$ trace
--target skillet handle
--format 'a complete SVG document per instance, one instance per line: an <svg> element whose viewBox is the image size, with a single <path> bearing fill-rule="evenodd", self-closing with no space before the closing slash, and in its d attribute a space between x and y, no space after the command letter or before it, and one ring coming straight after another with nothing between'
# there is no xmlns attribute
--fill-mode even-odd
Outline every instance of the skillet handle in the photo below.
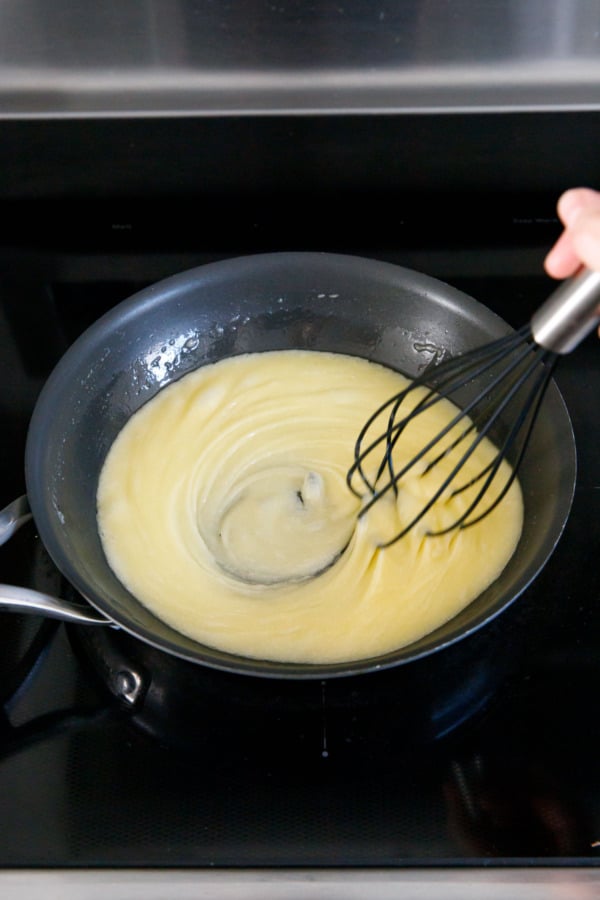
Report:
<svg viewBox="0 0 600 900"><path fill-rule="evenodd" d="M0 584L0 611L9 611L44 615L49 617L77 623L112 625L113 621L89 605L70 602L32 589L3 584ZM24 524L32 518L27 497L23 495L0 511L0 547Z"/></svg>
<svg viewBox="0 0 600 900"><path fill-rule="evenodd" d="M0 584L0 612L4 611L37 614L41 614L48 617L76 623L112 625L112 620L104 616L90 606L80 605L31 589L4 584Z"/></svg>

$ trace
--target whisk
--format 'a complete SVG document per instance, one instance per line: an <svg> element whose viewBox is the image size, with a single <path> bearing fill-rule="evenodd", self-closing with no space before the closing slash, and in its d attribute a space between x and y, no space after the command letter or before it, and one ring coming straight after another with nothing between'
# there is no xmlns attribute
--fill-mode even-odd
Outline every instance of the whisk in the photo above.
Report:
<svg viewBox="0 0 600 900"><path fill-rule="evenodd" d="M572 351L600 321L600 273L585 269L560 285L534 314L529 323L513 333L430 368L378 408L365 423L356 441L353 463L347 473L347 485L363 501L359 519L392 490L397 496L402 480L411 472L420 471L424 476L452 453L457 456L448 474L399 532L378 546L388 547L406 535L443 496L448 498L474 487L474 495L463 512L450 524L426 532L428 536L437 536L474 525L492 512L506 494L517 475L547 387L560 357ZM408 426L418 417L443 400L452 400L458 408L452 419L411 458L397 466L398 453L394 452ZM491 439L496 449L491 461L475 476L460 484L459 475L484 438ZM488 493L505 459L510 463L508 478L490 500ZM374 439L370 435L374 422L387 411L387 423ZM461 399L466 390L468 399Z"/></svg>

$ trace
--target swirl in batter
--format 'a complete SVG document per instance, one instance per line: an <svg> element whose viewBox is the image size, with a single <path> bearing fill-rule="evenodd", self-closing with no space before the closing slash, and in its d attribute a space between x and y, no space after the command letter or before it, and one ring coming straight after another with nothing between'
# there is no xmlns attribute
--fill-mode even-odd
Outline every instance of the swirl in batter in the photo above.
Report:
<svg viewBox="0 0 600 900"><path fill-rule="evenodd" d="M307 663L341 662L373 657L411 643L456 615L496 579L514 552L522 529L523 503L517 480L494 511L475 526L436 537L425 535L455 521L469 503L470 489L436 504L416 527L388 550L378 547L412 517L452 464L449 458L426 475L414 472L395 497L392 492L358 520L361 501L348 490L345 480L357 434L370 413L407 383L404 377L383 366L345 355L299 350L242 355L203 367L163 389L130 419L110 449L100 477L97 500L99 530L108 562L123 584L161 620L201 643L250 658ZM452 415L456 408L444 400L423 417L401 446L410 458ZM493 446L484 440L469 463L476 475L491 457Z"/></svg>

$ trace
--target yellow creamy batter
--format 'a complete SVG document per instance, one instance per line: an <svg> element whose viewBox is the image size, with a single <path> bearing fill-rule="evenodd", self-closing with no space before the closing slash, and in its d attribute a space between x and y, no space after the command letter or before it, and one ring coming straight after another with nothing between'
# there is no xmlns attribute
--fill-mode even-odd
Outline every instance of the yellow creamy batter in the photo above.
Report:
<svg viewBox="0 0 600 900"><path fill-rule="evenodd" d="M234 357L199 369L165 388L132 417L112 445L101 474L97 496L99 529L108 562L129 591L173 628L205 644L252 658L315 663L347 661L378 655L411 643L457 614L498 576L513 553L521 531L523 511L521 492L516 481L498 507L477 525L435 538L424 535L456 520L475 488L435 505L422 522L389 549L380 548L425 501L452 461L443 461L425 477L414 471L395 498L392 492L357 521L361 501L348 490L345 480L358 431L373 411L407 382L400 374L356 357L307 351L279 351ZM402 452L410 456L457 410L445 401L423 416L402 442ZM478 474L493 450L485 441L469 465Z"/></svg>

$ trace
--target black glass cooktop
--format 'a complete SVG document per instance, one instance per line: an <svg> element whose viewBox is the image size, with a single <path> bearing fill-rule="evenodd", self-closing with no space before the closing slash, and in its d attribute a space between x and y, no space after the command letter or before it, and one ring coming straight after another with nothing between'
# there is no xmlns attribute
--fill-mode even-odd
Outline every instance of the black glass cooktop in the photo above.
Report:
<svg viewBox="0 0 600 900"><path fill-rule="evenodd" d="M578 450L578 480L572 512L557 550L528 591L496 620L458 644L406 667L359 677L300 683L225 674L173 659L112 628L66 625L37 616L0 613L0 822L0 867L164 866L169 867L411 866L509 864L595 864L600 853L600 730L595 702L600 675L600 568L596 562L600 543L600 418L595 411L600 389L600 348L594 335L559 366L556 378L572 417ZM2 299L0 418L6 448L0 483L3 504L23 492L22 460L27 423L38 391L55 359L90 320L144 283L203 261L211 255L131 257L85 257L53 253L21 255ZM515 325L522 323L551 287L541 272L539 250L494 248L487 257L479 244L460 249L407 247L369 254L408 265L449 281L491 306ZM54 569L30 523L0 550L0 580L62 593L71 590Z"/></svg>

